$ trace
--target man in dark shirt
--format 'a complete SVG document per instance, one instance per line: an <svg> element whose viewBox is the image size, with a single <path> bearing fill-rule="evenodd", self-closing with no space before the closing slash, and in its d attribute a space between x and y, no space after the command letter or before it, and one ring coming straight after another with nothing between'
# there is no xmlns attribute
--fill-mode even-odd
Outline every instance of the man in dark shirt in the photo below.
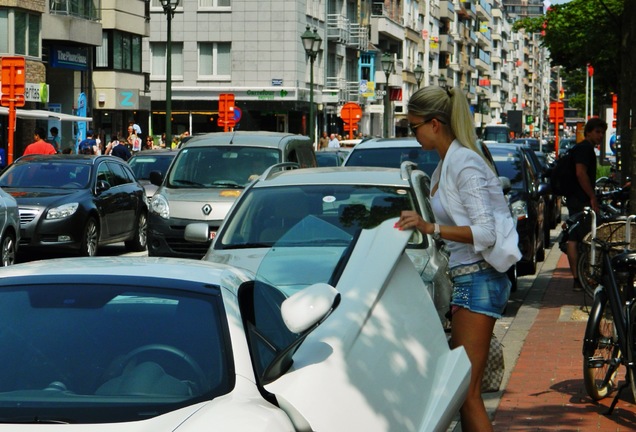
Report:
<svg viewBox="0 0 636 432"><path fill-rule="evenodd" d="M584 207L590 206L598 214L599 208L594 189L596 178L596 169L597 159L594 147L601 145L607 128L607 122L595 116L587 122L584 129L585 139L574 146L571 150L574 159L577 181L573 191L566 198L567 209L570 216L583 211ZM570 235L567 245L567 254L570 267L574 280L573 288L576 292L582 289L577 273L578 244L590 230L589 222L580 224Z"/></svg>

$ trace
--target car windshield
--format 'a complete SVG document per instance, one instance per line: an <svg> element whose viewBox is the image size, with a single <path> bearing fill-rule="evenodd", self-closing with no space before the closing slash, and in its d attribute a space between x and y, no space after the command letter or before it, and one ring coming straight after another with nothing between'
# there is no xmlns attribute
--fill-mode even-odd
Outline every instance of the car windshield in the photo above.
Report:
<svg viewBox="0 0 636 432"><path fill-rule="evenodd" d="M311 214L324 223L324 227L316 231L307 230L299 245L326 246L347 246L356 232L364 228L373 228L388 218L399 217L401 211L415 208L411 190L405 187L346 185L313 185L252 188L243 199L230 219L224 233L216 243L223 249L263 247L270 247L280 240L285 233ZM340 235L334 236L326 235L328 226L335 227Z"/></svg>
<svg viewBox="0 0 636 432"><path fill-rule="evenodd" d="M538 152L542 150L541 147L540 141L537 139L522 138L518 139L514 139L512 142L516 144L523 144L529 146L533 151ZM547 149L546 145L543 150Z"/></svg>
<svg viewBox="0 0 636 432"><path fill-rule="evenodd" d="M225 146L184 147L177 156L169 172L167 181L169 188L212 188L216 187L223 188L231 187L242 188L265 171L270 166L280 161L280 153L278 149L229 145Z"/></svg>
<svg viewBox="0 0 636 432"><path fill-rule="evenodd" d="M49 188L82 189L87 187L89 182L91 166L82 164L65 161L31 161L24 163L17 163L12 165L5 170L0 177L0 187L9 188Z"/></svg>
<svg viewBox="0 0 636 432"><path fill-rule="evenodd" d="M169 166L173 159L174 155L144 155L142 151L141 154L134 156L128 162L135 176L139 180L149 180L151 171L157 171L164 175L167 171Z"/></svg>
<svg viewBox="0 0 636 432"><path fill-rule="evenodd" d="M353 150L350 156L347 160L347 166L364 166L377 167L400 168L403 161L411 161L417 164L418 168L431 176L437 165L440 159L436 150L427 150L417 147L391 147L389 148L357 148Z"/></svg>
<svg viewBox="0 0 636 432"><path fill-rule="evenodd" d="M522 161L518 152L513 150L491 148L490 149L494 161L500 176L504 176L509 178L511 182L511 190L523 190L524 188L523 182Z"/></svg>
<svg viewBox="0 0 636 432"><path fill-rule="evenodd" d="M0 291L0 343L2 347L0 375L0 422L49 423L90 423L135 421L159 415L204 400L228 393L233 386L233 367L225 314L218 287L192 283L193 290L179 290L164 288L186 284L182 281L158 280L155 287L146 279L139 283L127 280L125 286L106 281L70 284L53 279L40 283L13 285L6 280Z"/></svg>

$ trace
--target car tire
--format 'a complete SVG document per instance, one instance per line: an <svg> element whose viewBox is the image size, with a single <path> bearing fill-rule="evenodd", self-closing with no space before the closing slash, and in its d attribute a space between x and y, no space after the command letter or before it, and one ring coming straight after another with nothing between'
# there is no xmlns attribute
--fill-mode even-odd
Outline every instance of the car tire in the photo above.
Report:
<svg viewBox="0 0 636 432"><path fill-rule="evenodd" d="M95 256L97 252L99 241L99 228L97 220L93 217L89 217L84 227L83 233L82 240L79 252L80 256Z"/></svg>
<svg viewBox="0 0 636 432"><path fill-rule="evenodd" d="M9 266L14 264L16 259L17 247L15 236L12 232L5 232L0 242L1 246L1 259L0 266L4 267Z"/></svg>
<svg viewBox="0 0 636 432"><path fill-rule="evenodd" d="M129 240L125 241L125 246L128 251L137 252L141 252L146 250L147 246L147 233L148 225L147 214L145 211L141 211L137 219L137 222L133 238Z"/></svg>

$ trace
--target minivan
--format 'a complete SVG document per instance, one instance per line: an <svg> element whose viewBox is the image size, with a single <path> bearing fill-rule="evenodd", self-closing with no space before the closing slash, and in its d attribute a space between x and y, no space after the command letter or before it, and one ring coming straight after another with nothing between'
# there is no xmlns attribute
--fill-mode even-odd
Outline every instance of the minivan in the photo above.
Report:
<svg viewBox="0 0 636 432"><path fill-rule="evenodd" d="M159 187L153 198L150 208L148 222L148 256L165 256L201 259L207 251L209 244L194 243L185 241L184 232L186 225L193 222L206 222L210 227L210 240L214 238L217 230L236 199L247 185L272 165L283 162L294 162L301 168L317 166L313 144L309 137L287 133L242 131L217 133L194 136L179 151L165 176L158 172L151 173L150 180Z"/></svg>
<svg viewBox="0 0 636 432"><path fill-rule="evenodd" d="M504 124L492 124L485 126L482 132L481 138L485 144L495 143L509 143L512 138L512 131L510 127Z"/></svg>

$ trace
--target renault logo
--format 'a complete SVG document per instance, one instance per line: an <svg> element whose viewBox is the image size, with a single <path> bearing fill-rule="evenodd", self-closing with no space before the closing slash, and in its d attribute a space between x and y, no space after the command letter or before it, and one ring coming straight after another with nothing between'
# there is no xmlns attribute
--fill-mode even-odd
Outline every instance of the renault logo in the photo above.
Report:
<svg viewBox="0 0 636 432"><path fill-rule="evenodd" d="M212 209L211 205L207 204L205 204L202 208L202 210L203 214L207 216L211 213Z"/></svg>

